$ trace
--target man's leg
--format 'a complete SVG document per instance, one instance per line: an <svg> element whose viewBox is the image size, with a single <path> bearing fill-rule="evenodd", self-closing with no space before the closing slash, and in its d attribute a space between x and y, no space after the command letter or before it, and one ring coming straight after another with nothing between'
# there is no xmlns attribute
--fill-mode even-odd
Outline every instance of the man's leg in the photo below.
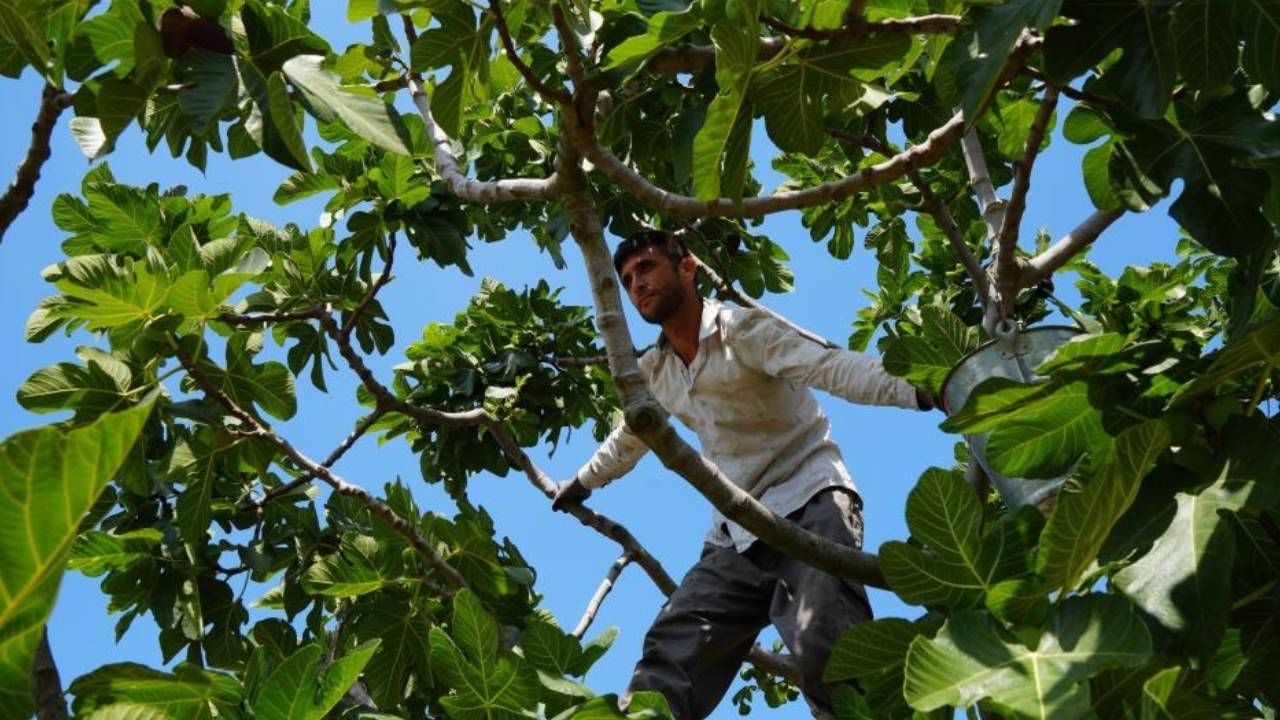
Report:
<svg viewBox="0 0 1280 720"><path fill-rule="evenodd" d="M872 612L864 589L859 584L837 578L763 544L748 551L748 556L759 551L758 564L778 577L770 609L770 618L801 669L803 680L801 688L812 703L825 710L830 710L830 687L821 682L821 677L835 641L842 632L854 623L872 618ZM862 534L861 502L855 493L842 489L832 489L820 493L789 517L800 526L832 541L855 548L861 548Z"/></svg>
<svg viewBox="0 0 1280 720"><path fill-rule="evenodd" d="M709 715L726 692L760 630L769 622L768 610L773 591L773 578L766 576L733 548L706 546L701 558L686 575L662 609L645 637L642 658L637 665L628 691L658 691L666 698L676 720L699 720Z"/></svg>

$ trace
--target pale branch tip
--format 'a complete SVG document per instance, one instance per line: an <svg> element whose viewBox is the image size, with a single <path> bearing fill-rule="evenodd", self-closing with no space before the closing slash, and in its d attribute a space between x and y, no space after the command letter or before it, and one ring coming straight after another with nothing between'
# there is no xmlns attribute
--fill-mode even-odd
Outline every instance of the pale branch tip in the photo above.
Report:
<svg viewBox="0 0 1280 720"><path fill-rule="evenodd" d="M466 201L485 204L503 202L541 200L549 200L555 198L558 181L554 174L544 179L520 178L507 178L498 180L482 181L469 178L463 173L453 152L452 141L433 119L430 108L430 102L419 78L408 76L406 80L413 102L424 122L429 137L433 145L435 169L453 194Z"/></svg>
<svg viewBox="0 0 1280 720"><path fill-rule="evenodd" d="M610 565L608 571L590 600L577 625L571 633L572 636L580 640L585 634L594 620L605 599L612 590L625 567L631 562L631 557L625 552Z"/></svg>
<svg viewBox="0 0 1280 720"><path fill-rule="evenodd" d="M1001 313L1007 317L1012 311L1012 306L1017 294L1020 270L1016 258L1020 225L1024 214L1035 161L1046 136L1048 125L1057 105L1059 94L1055 87L1048 85L1029 130L1022 156L1014 165L1013 185L993 245L995 256L995 277L999 298L1002 304Z"/></svg>
<svg viewBox="0 0 1280 720"><path fill-rule="evenodd" d="M1046 250L1022 264L1021 274L1018 280L1018 287L1029 287L1050 275L1068 262L1095 241L1106 229L1126 212L1122 207L1117 209L1097 210Z"/></svg>
<svg viewBox="0 0 1280 720"><path fill-rule="evenodd" d="M73 96L50 85L44 85L38 111L31 128L30 143L23 159L18 166L14 178L0 199L0 241L16 219L27 207L33 195L44 164L52 154L50 143L53 130L63 110L70 106Z"/></svg>

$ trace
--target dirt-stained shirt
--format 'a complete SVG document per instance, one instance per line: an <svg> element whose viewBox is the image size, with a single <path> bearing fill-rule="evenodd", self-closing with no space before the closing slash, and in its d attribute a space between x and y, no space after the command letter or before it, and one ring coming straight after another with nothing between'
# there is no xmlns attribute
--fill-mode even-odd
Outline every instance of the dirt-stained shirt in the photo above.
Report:
<svg viewBox="0 0 1280 720"><path fill-rule="evenodd" d="M817 388L855 403L917 408L916 392L910 384L885 372L879 359L846 349L828 348L806 338L764 310L728 307L710 299L703 301L697 354L688 367L664 338L641 357L639 364L658 403L698 435L704 455L736 484L782 517L802 507L816 493L833 485L856 489L830 432L830 423L809 388ZM649 448L623 424L615 428L576 476L585 487L598 488L630 471ZM712 526L706 542L745 550L757 538L713 509Z"/></svg>

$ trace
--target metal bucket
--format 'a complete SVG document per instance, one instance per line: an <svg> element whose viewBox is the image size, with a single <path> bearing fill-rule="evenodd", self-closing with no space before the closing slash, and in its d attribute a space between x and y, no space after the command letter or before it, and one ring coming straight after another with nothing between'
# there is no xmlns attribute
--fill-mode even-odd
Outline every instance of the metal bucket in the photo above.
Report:
<svg viewBox="0 0 1280 720"><path fill-rule="evenodd" d="M971 392L978 384L992 377L1000 377L1027 383L1043 379L1033 371L1064 343L1081 334L1079 329L1067 326L1044 326L1022 331L1014 331L1010 337L991 341L968 354L950 371L943 385L944 408L950 408L949 414L963 408ZM1030 479L1005 477L993 471L985 456L986 433L965 436L972 454L1000 493L1006 505L1012 509L1039 502L1061 485L1069 473L1053 479Z"/></svg>

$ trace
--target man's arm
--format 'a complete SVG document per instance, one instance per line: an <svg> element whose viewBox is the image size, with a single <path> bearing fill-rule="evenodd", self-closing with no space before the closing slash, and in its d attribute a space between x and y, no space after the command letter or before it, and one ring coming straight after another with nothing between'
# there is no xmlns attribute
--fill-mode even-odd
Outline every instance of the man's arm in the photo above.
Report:
<svg viewBox="0 0 1280 720"><path fill-rule="evenodd" d="M762 310L746 309L734 313L734 321L730 324L729 341L743 363L772 376L797 382L823 390L854 403L895 406L912 409L930 409L930 399L922 396L907 381L886 373L880 359L846 349L828 348L805 338L781 321Z"/></svg>
<svg viewBox="0 0 1280 720"><path fill-rule="evenodd" d="M613 430L592 456L576 473L575 477L586 489L596 489L629 472L638 462L648 450L648 446L622 423Z"/></svg>
<svg viewBox="0 0 1280 720"><path fill-rule="evenodd" d="M644 442L622 424L615 428L587 462L582 466L571 480L561 483L553 500L552 506L554 510L563 510L569 505L580 503L588 497L593 489L601 487L631 470L649 449Z"/></svg>

